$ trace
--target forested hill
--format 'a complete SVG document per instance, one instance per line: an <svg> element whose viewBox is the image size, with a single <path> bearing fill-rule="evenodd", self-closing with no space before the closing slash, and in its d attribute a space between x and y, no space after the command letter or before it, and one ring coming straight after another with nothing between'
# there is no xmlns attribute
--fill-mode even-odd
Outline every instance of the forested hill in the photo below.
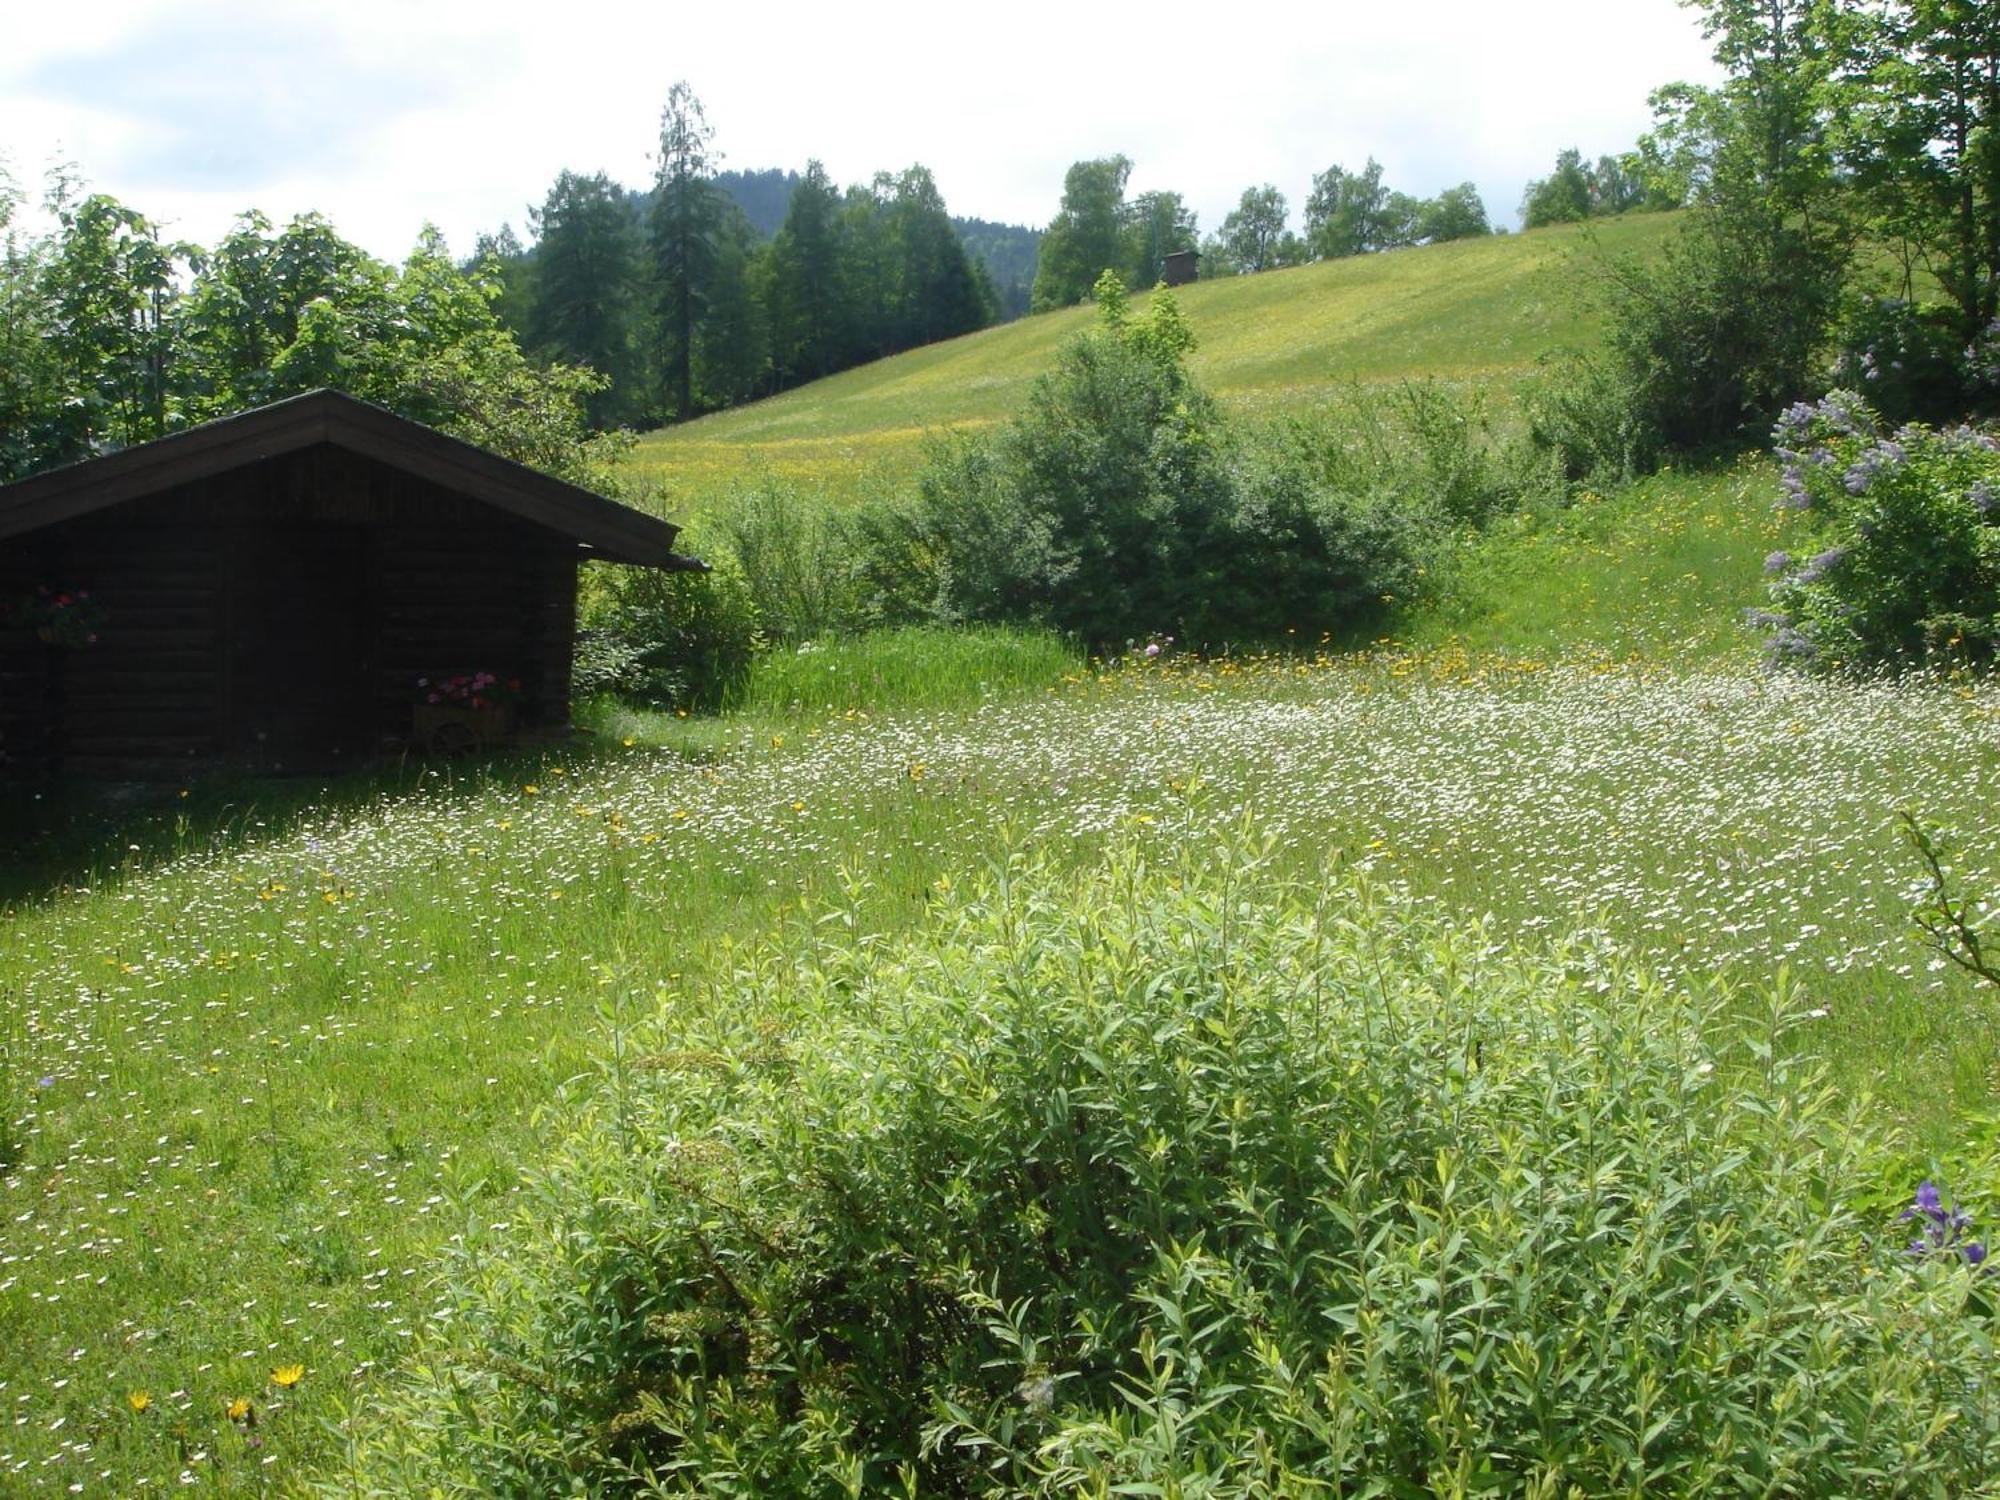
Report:
<svg viewBox="0 0 2000 1500"><path fill-rule="evenodd" d="M996 294L998 316L1004 321L1026 315L1036 271L1041 231L1025 226L952 215L950 222L970 256L985 267ZM713 181L734 201L761 239L774 238L783 225L801 175L797 171L769 168L758 170L730 170L717 173Z"/></svg>
<svg viewBox="0 0 2000 1500"><path fill-rule="evenodd" d="M981 219L953 217L952 222L969 254L985 268L998 297L998 313L1003 322L1024 316L1029 311L1031 292L1037 270L1042 231L1018 225L998 223Z"/></svg>
<svg viewBox="0 0 2000 1500"><path fill-rule="evenodd" d="M713 180L739 207L760 238L767 240L777 235L788 213L793 193L801 179L798 171L775 168L768 168L754 171L730 170L717 173Z"/></svg>

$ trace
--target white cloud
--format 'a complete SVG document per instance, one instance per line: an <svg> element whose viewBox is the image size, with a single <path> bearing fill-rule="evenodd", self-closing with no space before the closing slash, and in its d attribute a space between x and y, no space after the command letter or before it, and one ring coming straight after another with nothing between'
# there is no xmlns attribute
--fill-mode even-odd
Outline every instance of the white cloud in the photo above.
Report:
<svg viewBox="0 0 2000 1500"><path fill-rule="evenodd" d="M1672 0L1432 0L1426 4L1136 8L1115 28L1106 11L1040 0L980 7L926 4L681 7L580 0L558 7L509 0L298 0L280 7L223 0L90 0L88 31L55 6L8 17L14 41L0 61L0 135L26 177L58 151L78 161L93 182L197 240L213 240L237 210L256 205L276 219L315 207L376 253L399 257L430 218L464 249L478 230L522 221L560 169L601 170L639 187L668 86L685 77L703 100L729 166L798 166L817 155L843 183L920 161L932 167L955 213L1045 223L1071 160L1122 151L1136 161L1132 189L1177 188L1213 229L1245 186L1273 181L1300 210L1316 170L1378 157L1392 186L1423 194L1471 178L1497 218L1511 215L1524 183L1570 144L1590 154L1626 148L1647 122L1646 92L1671 78L1713 76L1695 21Z"/></svg>

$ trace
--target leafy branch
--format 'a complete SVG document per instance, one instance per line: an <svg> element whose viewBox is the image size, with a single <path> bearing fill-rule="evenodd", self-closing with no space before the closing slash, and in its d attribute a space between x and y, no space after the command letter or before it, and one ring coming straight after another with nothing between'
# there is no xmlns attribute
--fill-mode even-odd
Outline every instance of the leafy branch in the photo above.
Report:
<svg viewBox="0 0 2000 1500"><path fill-rule="evenodd" d="M1944 868L1943 857L1935 831L1927 828L1906 809L1897 815L1910 845L1927 872L1928 889L1912 913L1912 920L1936 951L1962 969L1987 983L2000 987L2000 970L1989 956L1981 933L1982 921L1975 915L1974 902L1953 892Z"/></svg>

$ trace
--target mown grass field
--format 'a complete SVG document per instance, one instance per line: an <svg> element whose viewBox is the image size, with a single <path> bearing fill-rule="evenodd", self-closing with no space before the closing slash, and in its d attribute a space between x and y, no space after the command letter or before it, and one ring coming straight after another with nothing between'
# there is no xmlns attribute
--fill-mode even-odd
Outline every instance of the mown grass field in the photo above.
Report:
<svg viewBox="0 0 2000 1500"><path fill-rule="evenodd" d="M1597 309L1577 293L1596 257L1651 254L1674 230L1676 215L1647 214L1605 221L1588 232L1569 226L1330 262L1249 277L1200 282L1175 293L1200 342L1190 364L1198 378L1236 411L1295 410L1345 383L1432 377L1491 391L1498 400L1551 349L1592 344L1599 331ZM976 429L1010 417L1062 342L1087 326L1093 312L1082 308L1030 318L874 363L774 398L645 436L630 463L665 515L686 516L731 482L768 473L813 484L838 497L904 482L922 462L925 435L945 428Z"/></svg>

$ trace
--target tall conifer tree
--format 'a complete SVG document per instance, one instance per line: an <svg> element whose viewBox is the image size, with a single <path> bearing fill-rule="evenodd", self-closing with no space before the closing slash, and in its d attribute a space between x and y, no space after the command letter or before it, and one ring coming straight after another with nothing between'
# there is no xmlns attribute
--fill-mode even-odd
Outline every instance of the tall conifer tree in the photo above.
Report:
<svg viewBox="0 0 2000 1500"><path fill-rule="evenodd" d="M639 415L632 407L637 388L633 296L638 270L637 232L622 190L606 174L583 175L563 170L532 220L539 232L536 293L527 341L535 355L568 364L587 365L612 383L590 399L589 408L592 424L606 427Z"/></svg>
<svg viewBox="0 0 2000 1500"><path fill-rule="evenodd" d="M653 269L661 320L661 362L669 416L682 421L696 413L695 367L697 327L710 292L717 259L715 236L720 215L720 196L712 180L710 145L713 135L700 103L685 80L674 84L662 112L651 227Z"/></svg>

